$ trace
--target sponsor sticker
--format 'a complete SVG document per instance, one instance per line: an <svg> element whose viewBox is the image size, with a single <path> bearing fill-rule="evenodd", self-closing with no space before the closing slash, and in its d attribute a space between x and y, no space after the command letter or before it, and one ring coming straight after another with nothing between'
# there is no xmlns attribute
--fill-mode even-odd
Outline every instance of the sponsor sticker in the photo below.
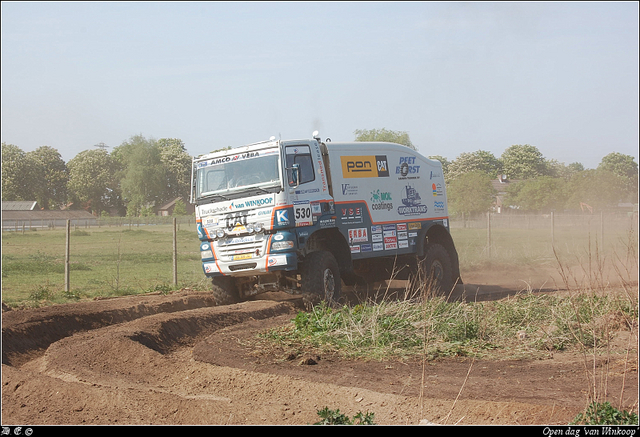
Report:
<svg viewBox="0 0 640 437"><path fill-rule="evenodd" d="M387 192L381 192L379 189L371 192L371 208L374 210L384 210L389 211L393 209L393 205L391 195L391 193Z"/></svg>
<svg viewBox="0 0 640 437"><path fill-rule="evenodd" d="M388 243L384 243L385 249L386 250L395 250L398 248L397 243L398 242L392 242Z"/></svg>
<svg viewBox="0 0 640 437"><path fill-rule="evenodd" d="M268 267L272 267L280 265L285 265L287 264L287 260L286 256L282 255L269 255L267 266L268 264Z"/></svg>
<svg viewBox="0 0 640 437"><path fill-rule="evenodd" d="M420 165L416 165L416 157L408 156L410 157L400 157L399 164L396 168L396 175L399 175L399 180L408 179L419 179L418 173L420 172Z"/></svg>
<svg viewBox="0 0 640 437"><path fill-rule="evenodd" d="M203 266L205 273L215 273L219 272L219 269L218 269L216 264L214 263L204 263Z"/></svg>
<svg viewBox="0 0 640 437"><path fill-rule="evenodd" d="M368 235L367 228L358 228L354 229L350 229L348 230L349 242L351 243L368 242Z"/></svg>
<svg viewBox="0 0 640 437"><path fill-rule="evenodd" d="M358 193L358 186L353 184L343 183L342 186L342 195L345 196L350 196L357 195Z"/></svg>
<svg viewBox="0 0 640 437"><path fill-rule="evenodd" d="M418 215L423 214L427 212L427 206L422 204L421 196L416 189L407 184L403 190L403 196L401 200L403 205L398 207L397 212L401 215Z"/></svg>
<svg viewBox="0 0 640 437"><path fill-rule="evenodd" d="M276 213L276 221L278 225L282 225L284 226L289 225L290 221L289 222L288 210L277 210Z"/></svg>
<svg viewBox="0 0 640 437"><path fill-rule="evenodd" d="M341 156L342 174L344 178L359 178L382 177L389 177L389 168L386 155L378 155L376 156Z"/></svg>

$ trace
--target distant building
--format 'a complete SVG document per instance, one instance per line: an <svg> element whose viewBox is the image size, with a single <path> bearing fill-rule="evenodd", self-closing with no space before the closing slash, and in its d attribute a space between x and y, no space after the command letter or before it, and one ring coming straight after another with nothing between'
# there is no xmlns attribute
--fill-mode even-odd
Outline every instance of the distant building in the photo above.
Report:
<svg viewBox="0 0 640 437"><path fill-rule="evenodd" d="M2 201L2 211L26 211L41 210L37 203L37 201Z"/></svg>
<svg viewBox="0 0 640 437"><path fill-rule="evenodd" d="M177 197L171 201L166 204L159 207L156 212L158 216L169 216L173 215L174 208L177 201L182 200L184 201L186 213L188 215L194 214L195 210L195 206L188 202L183 200L182 197Z"/></svg>
<svg viewBox="0 0 640 437"><path fill-rule="evenodd" d="M97 218L87 211L81 210L41 210L36 201L2 201L2 229L12 230L10 229L22 228L23 224L26 228L38 228L61 227L66 226L66 221L70 220L72 225L81 226L95 226L97 223Z"/></svg>
<svg viewBox="0 0 640 437"><path fill-rule="evenodd" d="M497 179L493 179L491 182L493 187L497 192L495 201L493 206L495 213L504 213L506 194L507 196L507 187L512 184L518 182L518 180L514 180L512 181L508 179L507 175L500 175Z"/></svg>

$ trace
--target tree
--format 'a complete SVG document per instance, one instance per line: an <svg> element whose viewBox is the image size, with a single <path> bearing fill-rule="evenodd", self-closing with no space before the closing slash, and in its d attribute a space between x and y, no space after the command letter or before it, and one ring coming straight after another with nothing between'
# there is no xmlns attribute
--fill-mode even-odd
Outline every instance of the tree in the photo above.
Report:
<svg viewBox="0 0 640 437"><path fill-rule="evenodd" d="M554 178L547 176L542 176L537 178L520 181L507 187L507 196L506 201L508 205L518 207L521 211L542 212L548 212L554 210L562 210L566 203L565 181L561 178Z"/></svg>
<svg viewBox="0 0 640 437"><path fill-rule="evenodd" d="M502 167L502 171L510 179L529 179L541 176L547 175L548 171L545 159L540 151L535 146L527 145L513 145L506 149L501 156Z"/></svg>
<svg viewBox="0 0 640 437"><path fill-rule="evenodd" d="M32 152L28 152L26 157L32 160L37 176L36 200L44 209L48 209L65 205L67 200L67 185L69 178L67 166L57 150L48 146L42 146Z"/></svg>
<svg viewBox="0 0 640 437"><path fill-rule="evenodd" d="M488 211L494 201L497 194L491 183L491 178L485 173L481 171L473 171L468 173L462 174L450 182L447 189L449 204L449 209L452 214L467 214L480 213Z"/></svg>
<svg viewBox="0 0 640 437"><path fill-rule="evenodd" d="M166 198L165 188L166 174L161 158L161 152L156 140L147 140L141 135L135 135L112 150L112 156L119 164L120 170L118 174L123 200L127 208L127 216L140 216L143 212L147 214L149 209L163 202Z"/></svg>
<svg viewBox="0 0 640 437"><path fill-rule="evenodd" d="M37 170L33 161L27 157L27 154L17 146L2 142L2 162L1 166L2 176L2 200L12 201L13 200L36 200L36 187L35 183Z"/></svg>
<svg viewBox="0 0 640 437"><path fill-rule="evenodd" d="M362 142L367 141L390 142L404 145L416 151L417 149L410 140L409 135L406 131L394 131L383 128L381 129L374 129L368 130L364 129L360 130L360 129L354 131L355 141L359 141Z"/></svg>
<svg viewBox="0 0 640 437"><path fill-rule="evenodd" d="M69 175L69 181L67 186L70 196L75 200L82 202L84 207L91 210L96 216L108 208L118 206L119 196L116 176L117 164L104 148L103 149L86 150L79 153L67 163Z"/></svg>
<svg viewBox="0 0 640 437"><path fill-rule="evenodd" d="M627 198L627 193L625 190L627 182L624 178L610 171L601 169L590 169L575 174L567 184L567 208L576 210L580 209L581 203L585 203L598 210L605 210L616 206Z"/></svg>
<svg viewBox="0 0 640 437"><path fill-rule="evenodd" d="M175 202L174 208L172 214L174 216L183 216L187 215L185 203L180 199Z"/></svg>
<svg viewBox="0 0 640 437"><path fill-rule="evenodd" d="M158 145L160 149L160 158L165 170L165 192L164 196L167 201L177 197L188 198L190 191L192 157L187 152L182 140L173 138L158 139Z"/></svg>
<svg viewBox="0 0 640 437"><path fill-rule="evenodd" d="M622 153L613 152L602 158L602 160L597 169L612 172L621 178L624 182L624 190L626 193L625 199L637 202L638 190L638 163L636 163L633 156L621 154Z"/></svg>
<svg viewBox="0 0 640 437"><path fill-rule="evenodd" d="M487 175L492 179L497 177L501 170L501 163L492 153L485 151L479 150L472 153L462 153L452 162L450 164L448 168L447 180L450 181L455 179L461 175L471 172L478 171Z"/></svg>
<svg viewBox="0 0 640 437"><path fill-rule="evenodd" d="M585 170L583 164L576 162L566 165L554 159L546 160L547 171L547 175L551 177L558 178L562 178L567 181L575 174L581 171Z"/></svg>

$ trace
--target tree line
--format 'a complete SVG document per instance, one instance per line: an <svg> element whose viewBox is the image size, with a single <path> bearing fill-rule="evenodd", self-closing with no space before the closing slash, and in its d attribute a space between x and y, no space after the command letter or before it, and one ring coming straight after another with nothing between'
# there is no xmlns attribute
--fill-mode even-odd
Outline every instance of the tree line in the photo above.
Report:
<svg viewBox="0 0 640 437"><path fill-rule="evenodd" d="M502 207L524 212L541 213L571 210L604 211L616 207L621 203L638 203L638 164L632 156L614 152L604 156L596 169L585 169L581 163L575 162L566 165L554 159L547 159L534 145L510 145L498 158L490 152L481 150L462 153L451 161L440 155L427 156L442 163L448 193L449 211L452 216L487 212L493 207L498 193L491 182L506 177ZM415 150L407 132L383 129L355 130L356 141L387 141L403 144Z"/></svg>
<svg viewBox="0 0 640 437"><path fill-rule="evenodd" d="M43 209L57 209L72 204L99 216L113 210L120 216L146 216L154 214L154 208L178 197L187 200L190 193L191 157L187 152L182 140L174 138L148 139L136 134L109 152L103 147L82 151L66 163L56 149L48 146L42 146L27 154L15 145L2 143L2 200L36 200Z"/></svg>
<svg viewBox="0 0 640 437"><path fill-rule="evenodd" d="M36 200L43 209L57 209L71 204L99 215L113 210L120 216L144 216L153 214L155 208L178 197L187 200L190 194L191 160L182 140L175 138L149 139L136 134L109 152L102 146L80 152L66 164L54 147L42 146L31 152L25 152L15 145L2 142L2 200ZM525 212L542 212L584 209L603 210L614 207L623 202L637 203L638 191L638 165L632 156L614 152L604 156L596 169L586 169L579 161L566 165L555 160L545 158L534 145L511 145L498 158L488 151L464 152L451 161L440 155L428 155L442 163L449 199L449 208L451 215L487 212L494 204L497 193L491 182L505 175L508 181L502 206ZM362 129L354 131L355 141L385 141L398 143L417 150L407 132L383 129Z"/></svg>

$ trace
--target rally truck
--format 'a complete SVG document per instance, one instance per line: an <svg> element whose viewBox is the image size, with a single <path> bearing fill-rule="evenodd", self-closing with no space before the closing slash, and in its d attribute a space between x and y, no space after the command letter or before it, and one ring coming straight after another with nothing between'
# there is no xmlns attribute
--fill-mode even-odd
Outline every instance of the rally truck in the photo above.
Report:
<svg viewBox="0 0 640 437"><path fill-rule="evenodd" d="M340 296L342 284L349 286L401 277L404 268L406 279L421 277L432 282L436 288L448 291L460 281L458 256L451 236L445 185L441 163L427 158L404 145L382 142L322 142L315 131L311 139L281 141L273 137L267 141L226 149L195 157L193 163L191 201L194 205L203 272L212 280L213 293L219 304L234 303L266 291L283 291L317 296L322 300L337 302Z"/></svg>

